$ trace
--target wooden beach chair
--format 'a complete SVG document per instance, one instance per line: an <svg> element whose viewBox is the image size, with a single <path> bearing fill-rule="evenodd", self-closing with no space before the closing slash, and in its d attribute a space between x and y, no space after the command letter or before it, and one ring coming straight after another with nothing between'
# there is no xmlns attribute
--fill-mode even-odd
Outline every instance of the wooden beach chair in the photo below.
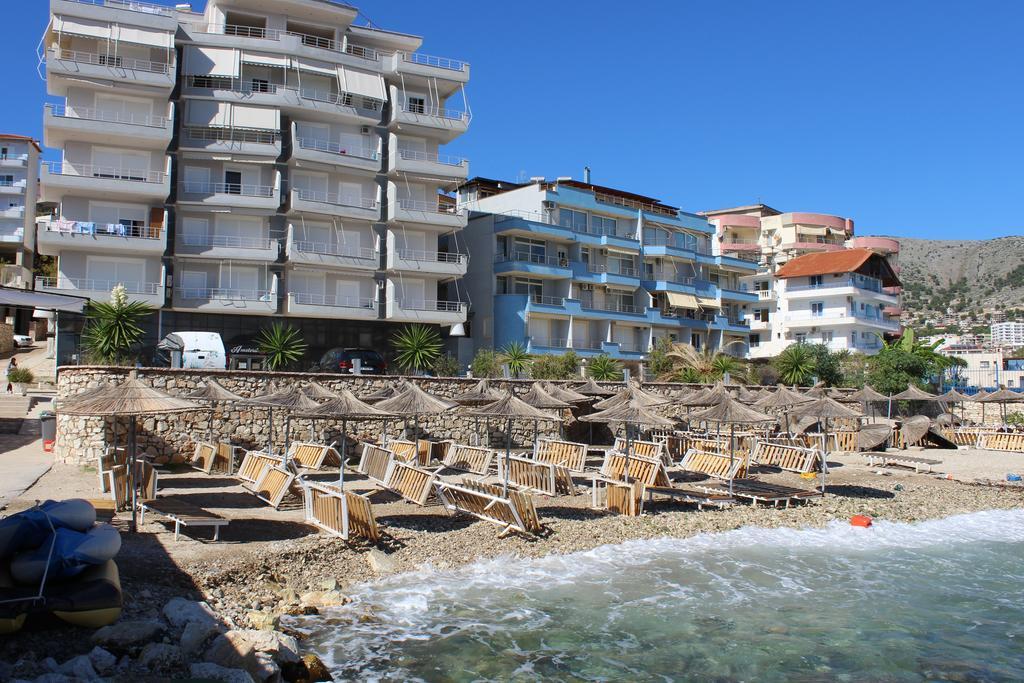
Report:
<svg viewBox="0 0 1024 683"><path fill-rule="evenodd" d="M128 473L130 464L114 465L108 473L108 485L114 505L116 511L129 509L131 505L131 488ZM137 478L139 482L139 488L137 496L139 502L156 498L157 482L157 473L152 464L145 462L136 462Z"/></svg>
<svg viewBox="0 0 1024 683"><path fill-rule="evenodd" d="M857 451L857 431L847 430L833 432L832 441L834 450L841 452L848 452L852 453Z"/></svg>
<svg viewBox="0 0 1024 683"><path fill-rule="evenodd" d="M356 470L383 488L392 492L413 503L421 506L426 503L430 495L435 473L396 459L392 451L367 443L364 448Z"/></svg>
<svg viewBox="0 0 1024 683"><path fill-rule="evenodd" d="M364 443L360 459L356 467L356 471L378 484L384 487L393 461L397 459L394 451L369 443Z"/></svg>
<svg viewBox="0 0 1024 683"><path fill-rule="evenodd" d="M899 466L912 467L917 473L923 469L928 472L932 472L932 467L943 464L941 460L930 459L922 457L913 452L904 451L899 453L885 452L865 452L863 455L867 461L868 466Z"/></svg>
<svg viewBox="0 0 1024 683"><path fill-rule="evenodd" d="M759 465L772 467L800 474L815 472L820 461L820 452L815 449L781 444L758 440L755 444L751 454L751 463Z"/></svg>
<svg viewBox="0 0 1024 683"><path fill-rule="evenodd" d="M417 442L398 439L393 439L386 443L385 448L393 452L397 460L404 462L418 463L419 451Z"/></svg>
<svg viewBox="0 0 1024 683"><path fill-rule="evenodd" d="M684 471L727 481L736 478L744 464L743 458L736 457L730 458L729 454L715 453L694 449L690 449L684 457L680 464L680 468Z"/></svg>
<svg viewBox="0 0 1024 683"><path fill-rule="evenodd" d="M296 478L296 474L278 464L264 468L259 479L253 483L243 482L242 486L248 490L260 500L266 503L275 509L278 509L292 486Z"/></svg>
<svg viewBox="0 0 1024 683"><path fill-rule="evenodd" d="M532 459L538 462L561 466L567 468L570 472L579 473L585 472L587 452L587 444L551 439L538 439Z"/></svg>
<svg viewBox="0 0 1024 683"><path fill-rule="evenodd" d="M685 488L674 485L669 487L661 486L647 486L642 488L645 495L641 498L638 514L642 514L645 503L644 501L652 501L658 496L670 498L677 501L694 504L702 511L706 506L722 509L732 505L736 502L734 497L727 493L711 493L694 488Z"/></svg>
<svg viewBox="0 0 1024 683"><path fill-rule="evenodd" d="M628 476L631 481L638 481L646 485L670 485L667 469L663 461L657 457L630 455ZM606 454L597 477L618 481L625 480L627 457L622 453L610 451Z"/></svg>
<svg viewBox="0 0 1024 683"><path fill-rule="evenodd" d="M1020 432L988 432L981 435L978 441L979 448L987 450L995 450L1022 453L1024 453L1024 433Z"/></svg>
<svg viewBox="0 0 1024 683"><path fill-rule="evenodd" d="M109 474L114 466L127 464L127 453L124 449L110 447L102 454L97 457L97 467L100 484L100 492L106 493L111 492Z"/></svg>
<svg viewBox="0 0 1024 683"><path fill-rule="evenodd" d="M331 445L327 445L307 442L292 442L289 446L287 458L288 464L300 472L321 471L326 466L339 466L341 461L338 451Z"/></svg>
<svg viewBox="0 0 1024 683"><path fill-rule="evenodd" d="M549 463L541 462L528 458L519 456L509 456L509 482L518 488L545 495L552 496L560 494L575 495L576 491L570 472L566 467ZM499 458L498 463L499 477L504 477L505 458Z"/></svg>
<svg viewBox="0 0 1024 683"><path fill-rule="evenodd" d="M448 448L439 471L444 470L455 470L483 476L490 473L495 454L493 450L485 448L452 443Z"/></svg>
<svg viewBox="0 0 1024 683"><path fill-rule="evenodd" d="M630 456L634 455L649 458L656 458L661 460L668 466L673 465L667 454L667 450L664 443L652 441L644 441L630 440ZM616 437L612 451L619 453L623 453L626 447L626 439L623 437Z"/></svg>
<svg viewBox="0 0 1024 683"><path fill-rule="evenodd" d="M820 490L796 488L749 479L737 478L732 481L731 496L750 500L755 503L763 503L770 504L776 507L783 505L788 508L791 503L823 496ZM711 494L730 495L728 484L720 483L712 485L697 484L696 488Z"/></svg>
<svg viewBox="0 0 1024 683"><path fill-rule="evenodd" d="M213 470L218 450L217 445L209 442L196 442L194 446L194 451L190 463L192 468L207 474L211 474Z"/></svg>
<svg viewBox="0 0 1024 683"><path fill-rule="evenodd" d="M380 533L373 512L372 505L366 496L342 490L336 486L320 482L303 482L305 517L307 522L334 536L347 540L353 535L362 537L374 542L380 541Z"/></svg>
<svg viewBox="0 0 1024 683"><path fill-rule="evenodd" d="M502 496L502 486L467 480L458 484L442 481L434 482L435 491L441 504L450 515L461 512L504 527L505 532L514 530L522 533L535 534L541 531L542 527L531 496L519 491L509 490L507 496Z"/></svg>
<svg viewBox="0 0 1024 683"><path fill-rule="evenodd" d="M178 540L182 527L211 527L213 531L213 541L219 541L220 528L229 524L229 520L225 518L177 497L165 497L140 502L140 523L144 523L146 512L165 517L174 523L174 539Z"/></svg>

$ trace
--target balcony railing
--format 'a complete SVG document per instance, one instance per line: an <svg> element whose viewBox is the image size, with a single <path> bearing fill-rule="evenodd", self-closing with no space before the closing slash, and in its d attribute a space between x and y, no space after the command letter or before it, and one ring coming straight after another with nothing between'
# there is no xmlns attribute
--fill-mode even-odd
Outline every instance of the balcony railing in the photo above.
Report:
<svg viewBox="0 0 1024 683"><path fill-rule="evenodd" d="M170 119L164 116L138 114L130 112L102 110L93 108L77 107L70 107L60 104L46 104L45 108L50 110L52 116L59 118L78 119L100 122L160 128L166 127Z"/></svg>
<svg viewBox="0 0 1024 683"><path fill-rule="evenodd" d="M433 213L455 216L461 216L463 211L456 206L429 201L406 199L398 199L398 206L404 210L420 212Z"/></svg>
<svg viewBox="0 0 1024 683"><path fill-rule="evenodd" d="M759 301L766 301L771 300L775 298L775 290L755 290L758 297Z"/></svg>
<svg viewBox="0 0 1024 683"><path fill-rule="evenodd" d="M299 252L326 256L330 256L354 258L368 260L379 258L379 252L373 248L367 247L348 247L341 245L310 241L297 240L293 242L294 249Z"/></svg>
<svg viewBox="0 0 1024 683"><path fill-rule="evenodd" d="M404 310L426 311L449 312L458 312L464 310L466 305L464 302L456 301L432 300L403 299L398 301L399 307Z"/></svg>
<svg viewBox="0 0 1024 683"><path fill-rule="evenodd" d="M881 282L876 280L870 280L858 278L845 278L837 280L832 279L816 284L800 285L791 287L787 287L787 291L793 292L797 291L826 290L831 288L852 287L878 293L882 293Z"/></svg>
<svg viewBox="0 0 1024 683"><path fill-rule="evenodd" d="M278 84L227 77L198 75L189 75L184 78L186 87L197 90L224 91L239 93L247 96L265 94L272 95L289 92L294 94L300 99L365 110L370 116L379 112L383 102L361 96L356 96L350 93L325 90L307 86L301 87L287 86Z"/></svg>
<svg viewBox="0 0 1024 683"><path fill-rule="evenodd" d="M597 192L594 192L595 199L599 202L632 209L637 209L648 212L674 218L678 218L678 212L672 208L657 204L646 202L624 197Z"/></svg>
<svg viewBox="0 0 1024 683"><path fill-rule="evenodd" d="M565 297L557 296L552 296L536 294L530 294L530 300L534 303L540 305L561 306L565 306Z"/></svg>
<svg viewBox="0 0 1024 683"><path fill-rule="evenodd" d="M420 53L414 53L402 52L401 57L404 62L460 72L464 72L468 64L463 61L449 58L433 56Z"/></svg>
<svg viewBox="0 0 1024 683"><path fill-rule="evenodd" d="M536 347L551 348L568 348L568 339L562 338L531 338L531 345Z"/></svg>
<svg viewBox="0 0 1024 683"><path fill-rule="evenodd" d="M495 254L494 263L515 262L527 262L542 265L546 265L554 267L569 268L569 262L567 258L553 256L555 257L523 251L514 251L508 254Z"/></svg>
<svg viewBox="0 0 1024 683"><path fill-rule="evenodd" d="M452 166L462 166L466 159L455 156L422 152L414 150L400 149L399 154L402 159L416 161L423 161Z"/></svg>
<svg viewBox="0 0 1024 683"><path fill-rule="evenodd" d="M180 184L183 195L206 195L223 194L262 198L273 198L275 190L275 186L241 183L218 183L199 181L185 181Z"/></svg>
<svg viewBox="0 0 1024 683"><path fill-rule="evenodd" d="M289 295L296 304L305 305L327 306L332 307L375 310L377 307L377 303L376 299L367 297L353 297L329 295L300 292L290 292Z"/></svg>
<svg viewBox="0 0 1024 683"><path fill-rule="evenodd" d="M687 251L691 251L700 255L711 255L711 250L707 245L696 242L687 242L678 238L661 235L645 235L643 241L645 246L665 246Z"/></svg>
<svg viewBox="0 0 1024 683"><path fill-rule="evenodd" d="M581 306L586 309L622 313L634 314L642 312L642 308L635 306L637 305L612 302L603 302L599 303L585 302Z"/></svg>
<svg viewBox="0 0 1024 683"><path fill-rule="evenodd" d="M74 2L81 4L107 7L163 16L173 16L173 9L165 5L161 5L137 0L70 0Z"/></svg>
<svg viewBox="0 0 1024 683"><path fill-rule="evenodd" d="M375 198L349 195L295 188L294 191L298 199L306 201L367 209L374 209L378 207L378 202Z"/></svg>
<svg viewBox="0 0 1024 683"><path fill-rule="evenodd" d="M51 175L86 177L101 179L107 179L154 183L162 183L168 175L161 171L155 171L97 165L73 164L64 162L44 161L43 164Z"/></svg>
<svg viewBox="0 0 1024 683"><path fill-rule="evenodd" d="M127 70L164 74L168 74L173 69L173 65L165 62L150 61L113 55L63 49L58 47L54 49L54 55L57 59L70 61L82 64L105 66L120 68Z"/></svg>
<svg viewBox="0 0 1024 683"><path fill-rule="evenodd" d="M407 113L421 115L450 120L464 121L468 121L470 116L468 112L463 111L432 106L408 103L408 102L400 105L401 110Z"/></svg>
<svg viewBox="0 0 1024 683"><path fill-rule="evenodd" d="M279 41L283 35L294 36L299 38L303 45L336 52L340 52L371 61L379 61L381 54L372 48L347 43L343 48L333 39L292 31L283 31L275 29L268 29L264 27L226 24L191 24L190 30L197 33L201 33L233 36L256 39Z"/></svg>
<svg viewBox="0 0 1024 683"><path fill-rule="evenodd" d="M177 290L179 297L184 300L238 301L255 301L270 303L276 298L276 293L271 291L252 289L210 288L187 288L179 286Z"/></svg>
<svg viewBox="0 0 1024 683"><path fill-rule="evenodd" d="M187 126L185 130L185 137L190 140L208 142L245 143L275 145L279 142L281 136L278 132L266 130Z"/></svg>
<svg viewBox="0 0 1024 683"><path fill-rule="evenodd" d="M116 285L122 285L127 293L134 294L156 295L160 290L161 283L146 283L58 277L36 277L35 282L36 289L78 290L100 292L110 292Z"/></svg>
<svg viewBox="0 0 1024 683"><path fill-rule="evenodd" d="M311 138L300 137L297 141L300 148L327 153L373 160L379 158L376 150L365 147L362 140L347 142L343 139L337 142Z"/></svg>
<svg viewBox="0 0 1024 683"><path fill-rule="evenodd" d="M432 263L440 263L461 264L465 262L466 256L460 253L446 252L439 252L416 250L400 249L397 251L399 259L410 261Z"/></svg>
<svg viewBox="0 0 1024 683"><path fill-rule="evenodd" d="M109 224L59 219L49 222L45 227L45 232L66 235L84 235L102 237L115 237L156 240L161 238L163 231L163 226L155 226L117 223Z"/></svg>
<svg viewBox="0 0 1024 683"><path fill-rule="evenodd" d="M27 179L11 180L4 178L0 178L0 187L13 188L27 188Z"/></svg>
<svg viewBox="0 0 1024 683"><path fill-rule="evenodd" d="M277 239L257 237L247 237L228 235L194 234L184 234L181 241L185 246L200 247L216 247L246 249L266 250L274 248L279 244Z"/></svg>

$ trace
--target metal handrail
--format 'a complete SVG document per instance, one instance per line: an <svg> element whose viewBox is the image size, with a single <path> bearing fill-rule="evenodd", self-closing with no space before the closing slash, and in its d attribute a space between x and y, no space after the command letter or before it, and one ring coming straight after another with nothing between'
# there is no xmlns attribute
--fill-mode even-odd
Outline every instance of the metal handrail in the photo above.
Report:
<svg viewBox="0 0 1024 683"><path fill-rule="evenodd" d="M463 211L454 205L443 205L439 202L433 202L420 200L404 199L398 199L398 205L403 209L409 211L415 211L448 215L461 216Z"/></svg>
<svg viewBox="0 0 1024 683"><path fill-rule="evenodd" d="M787 287L787 291L793 292L797 291L826 290L831 288L852 287L876 293L883 293L880 281L871 282L854 278L845 278L838 280L831 280L823 281L819 284L798 285L790 287Z"/></svg>
<svg viewBox="0 0 1024 683"><path fill-rule="evenodd" d="M161 5L137 0L69 0L81 4L99 6L103 6L150 14L154 14L162 16L173 16L173 9L165 5Z"/></svg>
<svg viewBox="0 0 1024 683"><path fill-rule="evenodd" d="M665 206L623 197L598 192L594 192L594 196L596 201L622 207L638 209L652 213L674 218L678 217L677 211Z"/></svg>
<svg viewBox="0 0 1024 683"><path fill-rule="evenodd" d="M272 302L275 293L267 290L241 289L217 288L190 288L178 287L176 291L179 298L186 300L223 300Z"/></svg>
<svg viewBox="0 0 1024 683"><path fill-rule="evenodd" d="M442 57L428 55L416 52L412 53L406 52L401 53L403 61L416 64L434 67L447 70L463 72L468 65L465 61Z"/></svg>
<svg viewBox="0 0 1024 683"><path fill-rule="evenodd" d="M372 160L376 160L379 157L377 151L361 146L363 141L359 140L360 145L345 145L343 141L336 142L304 137L298 139L299 148L346 156L350 156Z"/></svg>
<svg viewBox="0 0 1024 683"><path fill-rule="evenodd" d="M273 145L278 143L281 137L278 131L248 129L189 126L185 126L185 137L192 140L203 141L252 143Z"/></svg>
<svg viewBox="0 0 1024 683"><path fill-rule="evenodd" d="M568 348L568 339L564 338L542 339L535 339L531 337L530 342L531 346L536 346L546 348Z"/></svg>
<svg viewBox="0 0 1024 683"><path fill-rule="evenodd" d="M36 289L52 289L108 292L118 285L122 285L129 294L146 294L153 295L159 293L161 283L147 283L114 281L60 277L36 277L35 282Z"/></svg>
<svg viewBox="0 0 1024 683"><path fill-rule="evenodd" d="M269 29L262 27L253 27L241 25L223 24L208 24L194 23L189 25L189 30L194 32L207 34L236 36L240 37L273 40L279 40L281 32L275 29Z"/></svg>
<svg viewBox="0 0 1024 683"><path fill-rule="evenodd" d="M462 166L467 160L460 157L449 155L422 152L414 150L400 149L399 154L401 158L406 160L425 161L454 166Z"/></svg>
<svg viewBox="0 0 1024 683"><path fill-rule="evenodd" d="M228 77L196 75L186 75L185 80L186 87L201 90L215 90L240 93L248 95L258 95L263 94L276 95L279 91L293 93L300 99L359 109L374 113L379 112L381 101L363 96L357 96L347 92L328 91L306 86L300 87L261 82L256 84L250 81ZM356 100L364 105L368 102L374 103L374 107L355 106Z"/></svg>
<svg viewBox="0 0 1024 683"><path fill-rule="evenodd" d="M73 176L102 179L126 180L137 182L162 183L168 175L161 171L154 171L85 164L76 164L54 161L44 161L43 165L51 175Z"/></svg>
<svg viewBox="0 0 1024 683"><path fill-rule="evenodd" d="M399 249L397 252L399 258L403 260L422 262L435 262L461 264L465 261L465 255L460 253L446 252L438 252L419 250Z"/></svg>
<svg viewBox="0 0 1024 683"><path fill-rule="evenodd" d="M271 238L243 237L227 235L195 234L182 234L181 239L183 245L188 246L224 247L231 248L268 250L278 246L278 240Z"/></svg>
<svg viewBox="0 0 1024 683"><path fill-rule="evenodd" d="M326 243L302 240L296 240L291 243L295 250L300 252L327 256L331 256L355 258L368 260L377 258L379 254L378 250L368 247L346 247L339 245L333 245Z"/></svg>
<svg viewBox="0 0 1024 683"><path fill-rule="evenodd" d="M558 227L563 227L554 222L550 213L545 213L522 210L512 209L496 214L494 218L495 223L503 222L508 220L521 219L541 223Z"/></svg>
<svg viewBox="0 0 1024 683"><path fill-rule="evenodd" d="M279 41L283 35L298 37L303 45L346 54L371 61L379 61L381 54L372 48L351 44L344 45L344 49L339 49L335 40L298 32L230 24L191 24L190 30L201 33L224 35Z"/></svg>
<svg viewBox="0 0 1024 683"><path fill-rule="evenodd" d="M526 251L513 251L507 254L495 254L495 263L512 262L527 262L565 268L569 268L569 262L568 258L553 257L545 255L536 254Z"/></svg>
<svg viewBox="0 0 1024 683"><path fill-rule="evenodd" d="M220 183L189 181L183 181L180 185L183 194L203 195L222 194L229 194L242 196L266 198L273 198L275 191L275 186L240 183Z"/></svg>
<svg viewBox="0 0 1024 683"><path fill-rule="evenodd" d="M376 309L377 305L376 299L368 297L339 297L335 295L328 295L300 292L289 292L287 296L297 304L303 305L334 306L332 307L367 309Z"/></svg>
<svg viewBox="0 0 1024 683"><path fill-rule="evenodd" d="M107 66L129 70L168 74L172 68L172 64L164 62L158 62L111 55L71 50L55 47L53 50L57 59L92 65Z"/></svg>
<svg viewBox="0 0 1024 683"><path fill-rule="evenodd" d="M542 305L565 306L565 297L533 294L534 295L529 295L532 302L536 304Z"/></svg>
<svg viewBox="0 0 1024 683"><path fill-rule="evenodd" d="M0 179L0 187L12 187L23 188L27 187L27 179L12 180Z"/></svg>
<svg viewBox="0 0 1024 683"><path fill-rule="evenodd" d="M305 201L369 209L377 208L379 202L374 198L368 197L345 195L338 193L323 192L305 189L293 188L293 191L298 199Z"/></svg>
<svg viewBox="0 0 1024 683"><path fill-rule="evenodd" d="M45 232L66 235L83 235L101 237L116 237L146 239L160 239L163 234L163 226L157 225L127 225L119 223L94 223L82 221L64 221L62 222L48 222L45 227Z"/></svg>
<svg viewBox="0 0 1024 683"><path fill-rule="evenodd" d="M13 206L11 207L0 207L0 217L4 217L8 218L15 217L20 217L24 216L25 206Z"/></svg>
<svg viewBox="0 0 1024 683"><path fill-rule="evenodd" d="M411 105L407 102L400 105L401 110L407 113L422 115L452 120L469 121L469 113L457 110L425 105Z"/></svg>
<svg viewBox="0 0 1024 683"><path fill-rule="evenodd" d="M608 274L619 275L625 277L629 277L634 278L638 277L638 271L636 268L619 266L615 269L608 269L607 272Z"/></svg>
<svg viewBox="0 0 1024 683"><path fill-rule="evenodd" d="M593 310L597 310L624 313L637 313L642 312L640 308L634 305L624 304L620 304L605 302L600 304L590 303L583 303L581 307Z"/></svg>
<svg viewBox="0 0 1024 683"><path fill-rule="evenodd" d="M581 340L579 341L573 340L570 348L582 350L601 350L602 347L601 342L597 342L585 340Z"/></svg>
<svg viewBox="0 0 1024 683"><path fill-rule="evenodd" d="M167 126L170 122L170 118L164 116L150 115L142 115L126 112L119 112L79 107L69 107L63 104L46 104L44 108L50 110L52 116L62 118L70 118L102 122L162 128Z"/></svg>
<svg viewBox="0 0 1024 683"><path fill-rule="evenodd" d="M403 300L398 301L399 308L406 310L457 312L464 310L466 305L464 302L456 301L432 300Z"/></svg>

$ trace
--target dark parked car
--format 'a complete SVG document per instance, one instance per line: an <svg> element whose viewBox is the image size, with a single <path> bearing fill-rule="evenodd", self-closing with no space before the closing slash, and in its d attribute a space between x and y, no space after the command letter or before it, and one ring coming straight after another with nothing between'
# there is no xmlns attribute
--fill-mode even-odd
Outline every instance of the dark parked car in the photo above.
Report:
<svg viewBox="0 0 1024 683"><path fill-rule="evenodd" d="M310 369L314 372L337 373L354 373L354 360L358 359L361 364L361 373L366 374L386 374L387 364L378 352L370 349L356 348L339 348L331 349L324 353L320 360Z"/></svg>

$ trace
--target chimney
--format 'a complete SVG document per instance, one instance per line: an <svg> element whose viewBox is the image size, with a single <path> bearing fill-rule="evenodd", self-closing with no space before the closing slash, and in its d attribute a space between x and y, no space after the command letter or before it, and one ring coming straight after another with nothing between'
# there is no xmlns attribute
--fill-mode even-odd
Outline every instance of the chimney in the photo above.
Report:
<svg viewBox="0 0 1024 683"><path fill-rule="evenodd" d="M591 184L591 170L589 166L584 166L584 183Z"/></svg>

